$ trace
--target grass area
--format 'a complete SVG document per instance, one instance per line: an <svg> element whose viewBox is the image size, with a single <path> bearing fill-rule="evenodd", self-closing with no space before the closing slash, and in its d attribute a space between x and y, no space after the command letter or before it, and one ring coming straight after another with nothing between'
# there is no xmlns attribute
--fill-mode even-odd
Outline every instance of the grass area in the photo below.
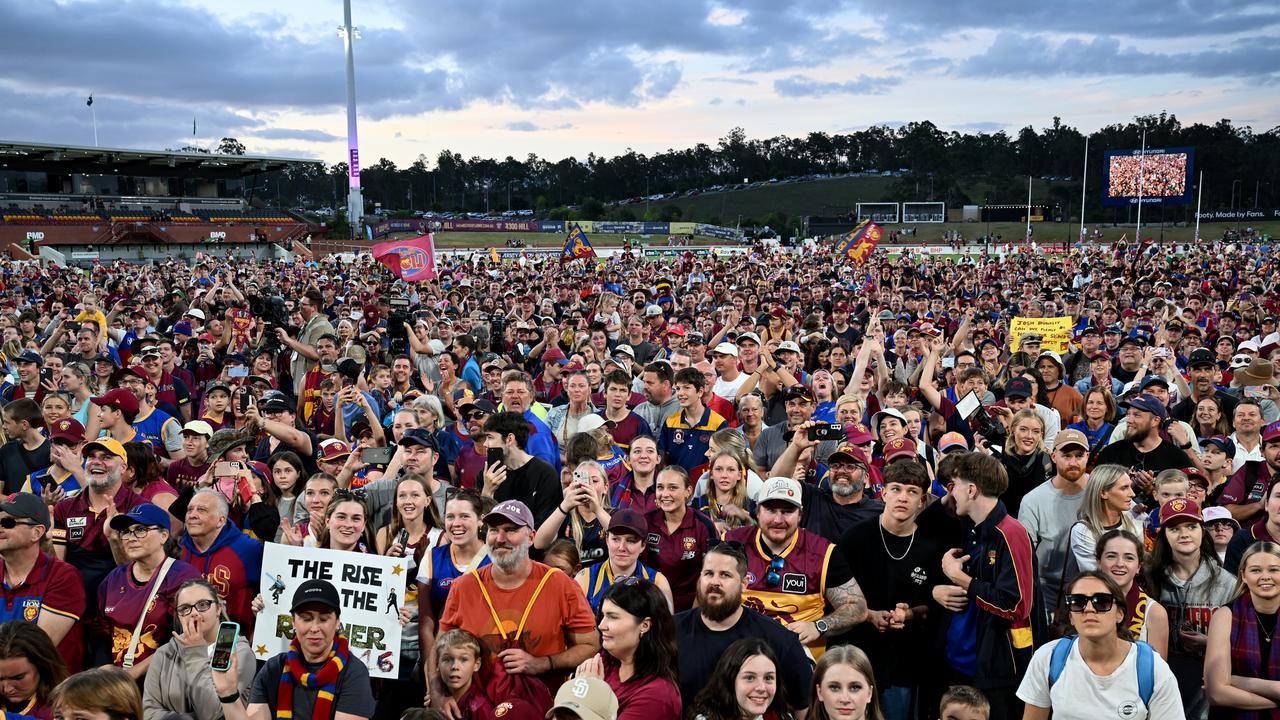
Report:
<svg viewBox="0 0 1280 720"><path fill-rule="evenodd" d="M758 219L771 212L786 213L789 217L835 215L850 211L860 202L890 201L890 189L899 178L877 176L873 177L849 177L784 184L774 184L746 189L659 201L651 204L658 209L672 204L682 210L681 220L706 222L717 217L723 225L734 226L739 216ZM1033 182L1033 197L1037 203L1048 199L1050 186L1070 183L1051 183L1036 178ZM974 183L963 188L970 197L981 199L989 188L983 183ZM929 197L929 184L924 180L915 198L922 201ZM627 206L638 215L644 212L645 205L641 203Z"/></svg>
<svg viewBox="0 0 1280 720"><path fill-rule="evenodd" d="M530 247L562 247L564 239L560 234L529 233L509 233L443 232L436 235L436 246L440 248L505 248L508 239L524 239ZM909 224L918 230L915 238L905 238L906 242L941 243L946 232L959 231L966 240L974 241L989 231L986 223ZM1041 243L1073 242L1078 238L1079 226L1074 223L1033 223L1034 238ZM1169 243L1186 243L1194 240L1194 226L1178 227L1166 224L1163 229L1158 225L1143 225L1142 236ZM1023 223L991 223L990 233L1015 242L1021 241L1025 231ZM1131 242L1134 238L1134 226L1104 227L1104 241L1111 242L1125 235ZM1206 223L1201 225L1201 237L1210 240L1220 237L1224 230L1235 225L1224 223ZM618 246L622 244L623 235L594 234L589 237L593 245L600 247ZM1264 222L1251 225L1261 232L1280 238L1280 222ZM722 245L723 241L713 238L695 237L694 245ZM653 236L646 241L650 246L665 246L665 237ZM905 226L888 224L885 229L889 231ZM638 236L628 236L642 241Z"/></svg>
<svg viewBox="0 0 1280 720"><path fill-rule="evenodd" d="M522 239L531 247L564 247L565 235L553 233L530 233L510 232L494 233L472 232L441 232L435 234L435 246L441 248L465 248L472 247L505 249L507 240ZM597 233L588 235L591 244L596 247L622 246L624 236ZM665 246L666 237L652 236L646 240L637 235L627 235L630 239L639 240L653 246ZM695 245L718 245L724 242L714 238L696 236L693 241ZM391 234L392 238L408 237L412 234Z"/></svg>

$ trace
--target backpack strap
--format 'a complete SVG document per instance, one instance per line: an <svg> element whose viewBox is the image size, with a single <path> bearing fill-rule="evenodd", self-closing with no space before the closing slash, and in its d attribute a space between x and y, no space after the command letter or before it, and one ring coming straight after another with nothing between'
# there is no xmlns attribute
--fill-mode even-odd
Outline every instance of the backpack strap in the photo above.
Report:
<svg viewBox="0 0 1280 720"><path fill-rule="evenodd" d="M496 630L503 640L518 640L522 632L532 608L549 578L555 573L560 572L557 568L551 568L544 575L537 585L522 615L514 636L509 638L483 581L477 576L479 588L494 621Z"/></svg>
<svg viewBox="0 0 1280 720"><path fill-rule="evenodd" d="M1154 691L1154 649L1148 643L1141 641L1136 642L1138 652L1136 662L1138 688L1140 697L1145 707L1149 708L1149 704Z"/></svg>
<svg viewBox="0 0 1280 720"><path fill-rule="evenodd" d="M1071 650L1076 641L1076 636L1072 636L1060 638L1054 647L1051 655L1048 679L1050 688L1052 688L1063 672Z"/></svg>

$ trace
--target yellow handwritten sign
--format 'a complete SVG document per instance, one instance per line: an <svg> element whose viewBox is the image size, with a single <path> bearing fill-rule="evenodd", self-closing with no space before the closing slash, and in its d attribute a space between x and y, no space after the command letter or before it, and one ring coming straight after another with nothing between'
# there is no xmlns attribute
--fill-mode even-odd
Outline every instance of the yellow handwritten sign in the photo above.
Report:
<svg viewBox="0 0 1280 720"><path fill-rule="evenodd" d="M1023 335L1030 333L1035 333L1042 336L1041 350L1052 350L1062 355L1068 351L1072 333L1073 323L1070 317L1031 318L1023 317L1014 317L1011 323L1009 337L1011 351L1016 352L1020 349L1018 345Z"/></svg>

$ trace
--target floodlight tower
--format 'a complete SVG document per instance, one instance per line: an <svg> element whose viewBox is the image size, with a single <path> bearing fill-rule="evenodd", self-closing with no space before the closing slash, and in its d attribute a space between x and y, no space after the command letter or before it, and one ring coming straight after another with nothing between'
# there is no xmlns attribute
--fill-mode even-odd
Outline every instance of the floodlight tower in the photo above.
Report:
<svg viewBox="0 0 1280 720"><path fill-rule="evenodd" d="M360 170L357 131L354 56L354 39L358 36L356 28L352 24L351 0L344 0L344 25L338 30L343 39L345 52L347 104L349 187L347 215L351 232L350 236L353 240L359 232L364 209L360 180Z"/></svg>

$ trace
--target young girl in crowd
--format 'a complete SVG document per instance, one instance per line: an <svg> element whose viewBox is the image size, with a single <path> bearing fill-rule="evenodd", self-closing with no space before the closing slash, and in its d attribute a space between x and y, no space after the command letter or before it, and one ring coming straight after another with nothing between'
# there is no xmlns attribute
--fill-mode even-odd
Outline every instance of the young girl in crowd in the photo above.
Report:
<svg viewBox="0 0 1280 720"><path fill-rule="evenodd" d="M813 670L813 694L808 717L814 720L885 720L880 704L879 693L870 661L864 652L854 645L841 645L828 648Z"/></svg>
<svg viewBox="0 0 1280 720"><path fill-rule="evenodd" d="M768 643L758 638L747 638L735 642L726 649L705 687L696 695L689 715L696 720L784 720L790 718L782 687L778 682L778 666L776 654Z"/></svg>
<svg viewBox="0 0 1280 720"><path fill-rule="evenodd" d="M1167 610L1141 587L1141 572L1146 553L1143 541L1125 530L1114 529L1106 532L1099 538L1096 554L1099 569L1111 577L1125 597L1125 625L1134 638L1148 643L1163 657L1168 658L1168 642L1170 629Z"/></svg>

